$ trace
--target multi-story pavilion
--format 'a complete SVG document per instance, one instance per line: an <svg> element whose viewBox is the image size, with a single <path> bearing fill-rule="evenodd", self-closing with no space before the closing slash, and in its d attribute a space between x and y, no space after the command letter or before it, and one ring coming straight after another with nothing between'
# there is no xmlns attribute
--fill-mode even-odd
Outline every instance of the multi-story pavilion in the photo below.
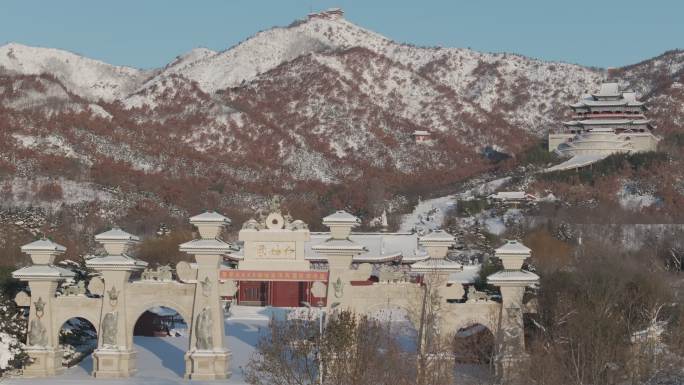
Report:
<svg viewBox="0 0 684 385"><path fill-rule="evenodd" d="M611 154L620 153L655 151L659 140L653 133L654 127L645 115L647 109L644 103L637 100L635 91L621 90L618 83L603 83L598 93L592 94L571 105L574 115L572 120L563 123L563 127L557 131L548 133L549 151L555 151L564 156L571 157L569 161L553 167L552 170L582 167L604 158Z"/></svg>

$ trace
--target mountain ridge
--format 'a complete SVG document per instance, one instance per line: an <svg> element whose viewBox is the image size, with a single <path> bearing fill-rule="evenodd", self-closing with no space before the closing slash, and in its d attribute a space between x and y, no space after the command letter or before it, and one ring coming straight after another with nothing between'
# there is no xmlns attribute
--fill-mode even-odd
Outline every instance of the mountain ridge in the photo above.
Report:
<svg viewBox="0 0 684 385"><path fill-rule="evenodd" d="M139 218L139 205L171 217L209 206L239 215L274 193L289 197L315 221L328 209L345 207L365 218L375 214L383 201L399 208L418 196L444 190L474 175L515 167L526 159L528 150L538 148L548 130L570 116L567 106L609 78L636 89L651 108L661 136L681 132L684 113L679 106L684 100L681 90L684 52L675 50L624 68L607 70L528 58L519 54L483 53L463 48L425 48L399 43L325 12L291 24L262 31L222 52L199 47L180 55L161 68L145 70L116 66L56 50L14 45L0 47L0 180L14 187L16 178L36 178L36 188L8 193L7 205L53 206L37 193L52 180L73 190L74 183L86 189L96 186L123 194L111 203L86 199L110 219ZM431 131L434 141L430 144L416 144L411 134L417 130Z"/></svg>

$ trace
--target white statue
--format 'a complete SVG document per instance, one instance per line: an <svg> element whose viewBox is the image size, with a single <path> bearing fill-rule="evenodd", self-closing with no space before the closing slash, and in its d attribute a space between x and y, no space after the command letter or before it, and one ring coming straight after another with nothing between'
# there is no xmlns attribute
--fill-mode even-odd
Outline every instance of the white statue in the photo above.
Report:
<svg viewBox="0 0 684 385"><path fill-rule="evenodd" d="M117 322L118 316L116 312L110 312L105 314L102 323L102 328L103 334L102 341L103 345L108 346L117 346Z"/></svg>
<svg viewBox="0 0 684 385"><path fill-rule="evenodd" d="M39 319L35 319L30 322L30 329L28 337L29 337L29 345L34 346L47 346L47 335L46 330L42 323Z"/></svg>
<svg viewBox="0 0 684 385"><path fill-rule="evenodd" d="M195 332L197 344L196 345L198 350L209 350L213 348L213 340L211 331L212 329L212 321L211 312L208 307L203 309L201 313L197 316Z"/></svg>

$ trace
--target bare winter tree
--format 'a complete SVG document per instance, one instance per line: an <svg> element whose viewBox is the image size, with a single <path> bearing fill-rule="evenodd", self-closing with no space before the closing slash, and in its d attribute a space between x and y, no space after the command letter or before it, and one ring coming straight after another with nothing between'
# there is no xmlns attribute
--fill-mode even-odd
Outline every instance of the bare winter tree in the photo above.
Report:
<svg viewBox="0 0 684 385"><path fill-rule="evenodd" d="M368 384L389 385L410 385L414 376L414 368L407 353L401 348L387 326L364 316L359 316L347 310L335 314L329 321L321 337L317 322L302 320L272 320L269 328L270 334L262 339L257 346L256 352L245 369L246 379L250 384L261 385L292 385L319 384L319 367L323 368L323 384L338 385L364 385Z"/></svg>
<svg viewBox="0 0 684 385"><path fill-rule="evenodd" d="M453 353L453 332L441 330L439 316L443 301L439 288L446 284L446 278L438 275L430 275L425 277L421 286L422 294L411 303L409 317L417 329L416 346L416 385L437 385L454 383L454 369L455 363Z"/></svg>

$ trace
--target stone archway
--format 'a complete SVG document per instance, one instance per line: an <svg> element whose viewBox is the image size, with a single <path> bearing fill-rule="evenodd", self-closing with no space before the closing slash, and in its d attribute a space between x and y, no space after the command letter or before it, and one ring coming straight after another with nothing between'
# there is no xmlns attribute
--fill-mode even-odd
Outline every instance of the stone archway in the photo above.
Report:
<svg viewBox="0 0 684 385"><path fill-rule="evenodd" d="M97 348L98 342L98 334L97 323L93 322L86 317L76 315L55 323L60 327L57 330L57 340L62 351L62 366L67 367L75 366L84 361L88 360L84 366L88 372L92 369L92 361L88 356Z"/></svg>
<svg viewBox="0 0 684 385"><path fill-rule="evenodd" d="M131 337L135 333L133 333L136 323L143 314L150 309L161 307L171 309L177 312L184 321L190 330L192 323L192 309L187 309L186 307L175 301L168 299L159 298L158 300L143 303L132 307L129 311L129 316L130 316L127 328L130 332Z"/></svg>
<svg viewBox="0 0 684 385"><path fill-rule="evenodd" d="M181 377L185 374L185 355L189 347L191 317L179 306L175 306L169 301L159 301L154 305L148 306L144 309L131 313L131 321L128 329L132 339L132 343L137 353L137 366L139 375L145 376L147 369L155 373L166 372L170 378ZM142 333L146 335L136 335L136 328L140 328L141 323L147 323L151 321L155 326L160 324L161 328L155 330L160 333ZM175 325L169 325L163 317L174 313L179 316L171 316ZM173 328L179 334L163 333L161 331L170 332ZM159 318L150 320L153 314L158 314ZM136 307L136 310L146 306ZM160 305L157 303L165 303Z"/></svg>

